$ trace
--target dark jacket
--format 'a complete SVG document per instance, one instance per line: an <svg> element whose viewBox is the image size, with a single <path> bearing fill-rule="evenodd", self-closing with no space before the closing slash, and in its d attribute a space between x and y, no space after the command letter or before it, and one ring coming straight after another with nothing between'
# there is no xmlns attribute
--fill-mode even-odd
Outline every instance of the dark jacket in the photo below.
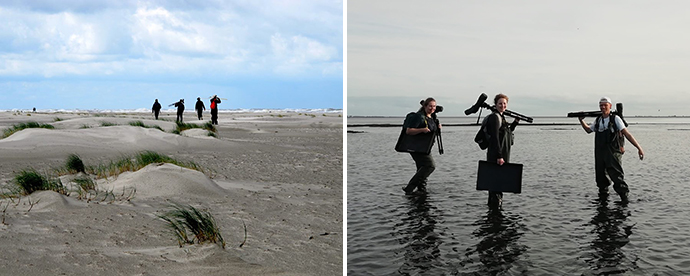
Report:
<svg viewBox="0 0 690 276"><path fill-rule="evenodd" d="M155 112L159 112L161 109L161 104L158 102L154 102L153 106L152 107L152 111Z"/></svg>
<svg viewBox="0 0 690 276"><path fill-rule="evenodd" d="M490 115L487 121L486 129L489 136L489 146L487 150L487 161L495 162L498 158L503 158L505 162L509 162L510 154L510 150L513 143L513 132L517 125L517 121L508 126L504 116L495 112Z"/></svg>
<svg viewBox="0 0 690 276"><path fill-rule="evenodd" d="M205 110L205 106L203 102L201 100L197 100L195 107L195 110L200 111Z"/></svg>
<svg viewBox="0 0 690 276"><path fill-rule="evenodd" d="M177 102L173 105L176 107L177 107L177 112L178 114L182 114L184 111L185 107L183 102Z"/></svg>

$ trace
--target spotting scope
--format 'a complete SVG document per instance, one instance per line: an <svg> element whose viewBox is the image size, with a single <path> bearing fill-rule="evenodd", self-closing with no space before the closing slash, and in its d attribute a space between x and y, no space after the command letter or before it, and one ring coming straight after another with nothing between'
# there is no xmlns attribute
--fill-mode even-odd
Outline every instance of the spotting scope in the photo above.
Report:
<svg viewBox="0 0 690 276"><path fill-rule="evenodd" d="M488 97L485 93L482 93L475 104L463 112L467 115L474 114L482 108L488 109L492 111L496 111L496 107L490 105L485 102ZM533 123L533 118L526 116L510 110L504 110L503 114L529 123Z"/></svg>
<svg viewBox="0 0 690 276"><path fill-rule="evenodd" d="M580 112L571 112L567 114L567 117L598 117L602 115L602 111L582 111ZM624 118L623 113L623 104L621 103L616 103L616 110L612 110L611 113L620 117L624 123L627 128L628 124Z"/></svg>

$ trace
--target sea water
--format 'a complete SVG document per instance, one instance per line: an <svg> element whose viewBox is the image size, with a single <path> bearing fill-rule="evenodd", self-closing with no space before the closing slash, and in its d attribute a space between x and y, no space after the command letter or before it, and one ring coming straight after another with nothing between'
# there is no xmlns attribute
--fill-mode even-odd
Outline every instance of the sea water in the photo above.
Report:
<svg viewBox="0 0 690 276"><path fill-rule="evenodd" d="M361 118L353 120L348 119L348 131L359 131L347 135L347 275L690 275L690 124L688 118L658 118L630 119L629 130L645 150L645 160L639 160L636 148L626 141L626 152L623 157L625 179L630 188L630 203L623 204L611 186L609 198L599 199L594 176L594 134L586 134L574 118L553 120L573 124L552 126L522 124L517 127L510 162L523 164L522 194L505 193L502 210L492 212L487 205L487 191L476 191L476 173L479 161L487 156L472 140L479 126L451 126L442 128L443 155L439 155L437 144L431 151L437 167L428 179L428 196L405 196L402 189L414 173L415 165L409 154L394 152L394 146L400 132L400 127L356 127L353 123L402 122L402 118Z"/></svg>

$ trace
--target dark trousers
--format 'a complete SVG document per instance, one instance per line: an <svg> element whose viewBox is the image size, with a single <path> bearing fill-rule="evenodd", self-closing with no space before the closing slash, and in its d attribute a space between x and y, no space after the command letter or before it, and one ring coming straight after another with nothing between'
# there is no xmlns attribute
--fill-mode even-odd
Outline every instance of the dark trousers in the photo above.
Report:
<svg viewBox="0 0 690 276"><path fill-rule="evenodd" d="M156 120L158 120L159 112L160 111L155 111L154 114Z"/></svg>
<svg viewBox="0 0 690 276"><path fill-rule="evenodd" d="M595 152L595 172L597 185L601 193L608 191L608 186L610 186L612 180L614 190L620 195L627 195L629 190L628 186L624 180L624 174L622 166L622 154L605 149L604 150Z"/></svg>
<svg viewBox="0 0 690 276"><path fill-rule="evenodd" d="M488 200L487 204L492 207L500 207L502 204L503 192L498 191L488 191ZM487 162L497 162L498 154L487 149ZM510 151L508 146L504 145L504 150L502 154L503 156L504 162L508 163L510 159Z"/></svg>
<svg viewBox="0 0 690 276"><path fill-rule="evenodd" d="M203 120L202 114L202 110L198 110L197 112L199 121L200 120Z"/></svg>
<svg viewBox="0 0 690 276"><path fill-rule="evenodd" d="M218 110L216 109L212 109L211 112L211 116L212 116L211 118L212 124L218 125L218 120L217 122L218 116Z"/></svg>
<svg viewBox="0 0 690 276"><path fill-rule="evenodd" d="M183 122L183 114L181 113L177 113L176 121Z"/></svg>
<svg viewBox="0 0 690 276"><path fill-rule="evenodd" d="M428 176L435 170L435 165L431 154L417 153L410 153L412 157L415 162L417 170L414 176L410 180L405 188L404 187L405 192L409 193L413 192L415 188L422 192L426 191L426 184Z"/></svg>

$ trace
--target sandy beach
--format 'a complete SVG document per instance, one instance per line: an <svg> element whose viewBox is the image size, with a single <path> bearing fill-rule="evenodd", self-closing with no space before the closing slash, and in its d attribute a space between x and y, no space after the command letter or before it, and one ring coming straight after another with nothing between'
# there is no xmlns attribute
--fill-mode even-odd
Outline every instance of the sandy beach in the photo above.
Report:
<svg viewBox="0 0 690 276"><path fill-rule="evenodd" d="M186 162L195 162L203 171L194 170L166 163L152 164L137 171L96 179L97 189L112 192L115 196L108 199L80 199L76 192L64 195L51 191L39 191L20 198L1 198L0 203L4 222L0 225L0 261L3 265L1 275L341 275L343 268L342 174L343 168L343 119L340 113L308 114L294 112L220 113L217 137L210 137L207 130L193 129L173 134L175 113L162 113L158 121L146 113L41 113L0 111L0 130L25 122L53 124L54 129L33 128L21 130L0 141L0 184L8 188L19 171L31 168L49 174L64 166L69 154L78 154L86 166L97 166L145 151L152 151ZM179 246L174 234L158 216L169 210L172 203L192 205L213 215L227 244L225 249L214 243ZM202 124L211 119L207 111L204 115L205 121L196 120L196 114L187 111L184 122ZM128 125L133 121L141 121L147 125L158 125L162 130ZM74 175L62 175L61 182L69 187Z"/></svg>

